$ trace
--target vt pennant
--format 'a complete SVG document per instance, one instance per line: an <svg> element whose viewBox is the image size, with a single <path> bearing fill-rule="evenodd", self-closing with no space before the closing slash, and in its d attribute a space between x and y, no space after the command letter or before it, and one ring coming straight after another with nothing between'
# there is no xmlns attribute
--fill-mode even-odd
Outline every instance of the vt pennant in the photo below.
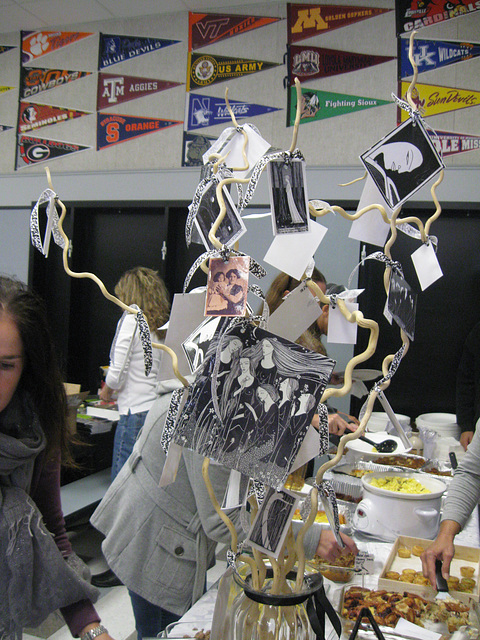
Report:
<svg viewBox="0 0 480 640"><path fill-rule="evenodd" d="M106 34L101 33L100 36L98 70L100 70L117 63L132 59L141 55L153 52L179 42L178 40L170 40L154 38L129 36Z"/></svg>
<svg viewBox="0 0 480 640"><path fill-rule="evenodd" d="M195 50L204 46L215 43L246 32L278 21L281 18L269 17L262 17L246 15L216 14L197 13L189 12L189 51Z"/></svg>
<svg viewBox="0 0 480 640"><path fill-rule="evenodd" d="M162 129L181 124L181 121L171 120L165 120L154 118L137 116L119 115L104 113L97 113L97 150L112 146L122 142L158 131Z"/></svg>
<svg viewBox="0 0 480 640"><path fill-rule="evenodd" d="M183 84L181 83L149 78L131 76L127 76L105 73L98 73L97 98L97 110L99 110L113 106L138 98L153 94Z"/></svg>
<svg viewBox="0 0 480 640"><path fill-rule="evenodd" d="M188 98L186 122L187 120L187 130L193 130L227 122L231 122L231 117L226 105L225 99L193 93L188 93ZM230 106L234 114L237 119L248 118L279 110L278 108L251 103L229 100Z"/></svg>
<svg viewBox="0 0 480 640"><path fill-rule="evenodd" d="M224 81L228 79L240 77L251 74L278 66L279 64L262 61L205 54L189 53L187 79L187 92L192 88L200 88Z"/></svg>

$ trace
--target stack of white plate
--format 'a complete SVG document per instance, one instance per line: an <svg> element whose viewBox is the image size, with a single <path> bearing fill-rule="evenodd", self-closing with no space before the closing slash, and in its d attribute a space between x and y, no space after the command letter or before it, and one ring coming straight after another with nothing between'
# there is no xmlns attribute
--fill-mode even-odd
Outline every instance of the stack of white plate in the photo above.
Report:
<svg viewBox="0 0 480 640"><path fill-rule="evenodd" d="M389 416L384 412L372 412L371 416L366 426L366 431L371 432L385 432L390 423ZM410 423L410 417L406 415L396 413L395 415L397 419L403 428L409 427Z"/></svg>
<svg viewBox="0 0 480 640"><path fill-rule="evenodd" d="M449 452L454 452L459 459L465 452L459 442L461 432L459 427L456 423L456 415L448 413L428 413L420 415L416 419L416 424L422 440L424 444L424 454L427 458L434 459L441 461L449 461ZM425 433L430 431L430 436ZM432 437L431 433L436 434Z"/></svg>
<svg viewBox="0 0 480 640"><path fill-rule="evenodd" d="M416 424L419 431L422 429L427 429L439 434L442 437L452 437L459 440L461 431L459 426L456 423L456 415L449 413L427 413L418 416L416 419Z"/></svg>

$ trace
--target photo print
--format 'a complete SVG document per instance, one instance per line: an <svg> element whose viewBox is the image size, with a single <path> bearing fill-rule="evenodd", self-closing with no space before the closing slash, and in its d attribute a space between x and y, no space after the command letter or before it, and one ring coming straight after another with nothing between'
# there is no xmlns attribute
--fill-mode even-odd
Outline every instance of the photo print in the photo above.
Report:
<svg viewBox="0 0 480 640"><path fill-rule="evenodd" d="M203 363L209 346L215 334L221 319L220 317L212 317L204 320L188 337L181 345L192 373L196 371Z"/></svg>
<svg viewBox="0 0 480 640"><path fill-rule="evenodd" d="M288 233L309 232L309 220L308 199L306 191L306 173L305 162L298 159L287 161L279 160L270 161L267 166L268 171L273 230L274 235Z"/></svg>
<svg viewBox="0 0 480 640"><path fill-rule="evenodd" d="M222 258L210 258L205 309L205 316L244 316L246 309L250 260L248 256L230 257L226 263Z"/></svg>
<svg viewBox="0 0 480 640"><path fill-rule="evenodd" d="M209 239L208 235L220 212L220 206L216 196L216 190L217 184L213 181L207 187L201 199L195 220L195 224L203 243L208 251L215 248ZM237 210L225 185L222 192L226 208L225 215L215 235L222 245L231 246L246 232L246 227Z"/></svg>
<svg viewBox="0 0 480 640"><path fill-rule="evenodd" d="M413 341L414 339L417 296L406 281L402 276L392 271L390 281L388 296L388 310L400 328L404 330L408 337Z"/></svg>
<svg viewBox="0 0 480 640"><path fill-rule="evenodd" d="M395 129L370 149L360 156L361 160L369 174L377 186L388 205L393 209L400 207L417 191L444 167L443 163L431 139L420 120L414 121L410 119Z"/></svg>
<svg viewBox="0 0 480 640"><path fill-rule="evenodd" d="M186 402L177 422L174 439L180 446L186 447L272 487L282 486L296 458L335 364L333 360L275 335L248 322L236 320L221 336L211 343L209 352L198 372L195 382L189 387Z"/></svg>
<svg viewBox="0 0 480 640"><path fill-rule="evenodd" d="M247 544L270 556L277 558L282 548L291 521L299 499L295 494L283 491L279 491L269 488L256 516L246 540Z"/></svg>

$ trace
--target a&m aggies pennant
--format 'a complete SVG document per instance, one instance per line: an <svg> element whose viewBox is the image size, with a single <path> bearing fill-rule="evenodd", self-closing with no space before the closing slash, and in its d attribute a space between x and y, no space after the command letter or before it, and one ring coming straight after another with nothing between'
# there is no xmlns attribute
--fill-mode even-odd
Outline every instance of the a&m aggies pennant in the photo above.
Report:
<svg viewBox="0 0 480 640"><path fill-rule="evenodd" d="M170 40L154 38L114 35L100 33L98 69L102 69L123 61L132 59L141 55L153 52L179 42L178 40Z"/></svg>
<svg viewBox="0 0 480 640"><path fill-rule="evenodd" d="M22 31L22 64L28 64L39 57L51 52L58 50L64 47L87 37L94 35L93 33L81 32L38 31L31 32L27 31Z"/></svg>
<svg viewBox="0 0 480 640"><path fill-rule="evenodd" d="M106 113L97 113L97 150L112 146L117 144L173 126L184 123L180 121L170 120L164 120L156 118L122 115L118 115Z"/></svg>
<svg viewBox="0 0 480 640"><path fill-rule="evenodd" d="M419 112L422 117L427 117L461 109L480 105L480 91L461 89L451 87L417 83L411 97L417 106ZM410 86L410 82L401 81L401 94L405 101L408 87ZM406 120L411 116L404 110L400 108L400 123Z"/></svg>
<svg viewBox="0 0 480 640"><path fill-rule="evenodd" d="M477 57L480 56L480 44L456 41L424 40L415 39L413 47L413 56L418 69L418 73L422 73ZM400 75L401 79L413 76L413 69L408 57L409 49L409 38L399 38Z"/></svg>
<svg viewBox="0 0 480 640"><path fill-rule="evenodd" d="M278 21L281 18L269 17L259 17L255 16L214 14L197 13L189 12L189 51L195 50L202 47L246 32Z"/></svg>
<svg viewBox="0 0 480 640"><path fill-rule="evenodd" d="M20 102L19 110L18 129L18 133L25 133L46 126L72 119L76 119L85 115L89 115L89 113L70 109L47 105L25 102Z"/></svg>
<svg viewBox="0 0 480 640"><path fill-rule="evenodd" d="M480 136L453 132L439 131L432 132L428 131L431 135L432 141L437 151L444 157L474 150L480 149Z"/></svg>
<svg viewBox="0 0 480 640"><path fill-rule="evenodd" d="M183 83L173 82L150 78L127 76L104 73L98 73L97 98L97 110L99 110L113 106L138 98L153 94L182 84Z"/></svg>
<svg viewBox="0 0 480 640"><path fill-rule="evenodd" d="M231 117L226 105L225 98L219 98L193 93L187 93L187 112L186 119L188 131L224 123L231 121ZM245 102L229 100L230 106L234 114L237 119L245 118L249 118L279 110L278 108Z"/></svg>
<svg viewBox="0 0 480 640"><path fill-rule="evenodd" d="M278 66L278 63L273 63L249 59L235 58L205 54L189 53L188 61L187 82L187 92L192 88L200 88L224 81L228 79L240 77L269 69Z"/></svg>

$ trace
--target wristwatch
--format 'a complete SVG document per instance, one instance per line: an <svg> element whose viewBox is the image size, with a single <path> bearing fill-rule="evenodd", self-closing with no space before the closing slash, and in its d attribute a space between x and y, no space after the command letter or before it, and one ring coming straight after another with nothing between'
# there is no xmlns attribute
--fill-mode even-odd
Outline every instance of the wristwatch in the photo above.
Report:
<svg viewBox="0 0 480 640"><path fill-rule="evenodd" d="M98 626L88 631L84 634L81 636L81 640L95 640L95 638L104 633L108 633L107 629L102 625L100 623Z"/></svg>

